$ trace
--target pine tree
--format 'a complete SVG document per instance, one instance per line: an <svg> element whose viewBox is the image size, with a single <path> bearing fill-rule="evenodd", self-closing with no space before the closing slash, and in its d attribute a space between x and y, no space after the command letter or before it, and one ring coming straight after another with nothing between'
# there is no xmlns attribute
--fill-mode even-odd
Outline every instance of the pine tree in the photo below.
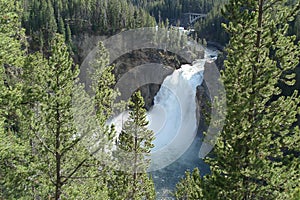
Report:
<svg viewBox="0 0 300 200"><path fill-rule="evenodd" d="M51 0L48 0L47 2L47 6L44 14L45 22L46 35L45 35L48 42L50 45L50 42L54 36L57 32L57 27L56 18L54 12L53 4L52 4Z"/></svg>
<svg viewBox="0 0 300 200"><path fill-rule="evenodd" d="M67 24L66 29L66 38L65 39L67 44L70 45L72 42L72 37L71 30L69 24Z"/></svg>
<svg viewBox="0 0 300 200"><path fill-rule="evenodd" d="M24 62L24 52L21 47L26 45L24 42L24 31L21 27L19 15L21 11L19 3L7 0L0 0L0 92L0 161L0 198L9 199L24 199L29 198L27 191L30 187L29 180L26 178L30 176L30 168L28 168L28 163L29 143L25 141L28 137L27 134L22 132L20 121L22 117L21 108L22 96L21 92L23 85L20 81L20 75Z"/></svg>
<svg viewBox="0 0 300 200"><path fill-rule="evenodd" d="M58 33L63 34L61 35L65 36L66 39L66 34L65 25L62 17L61 16L58 20Z"/></svg>
<svg viewBox="0 0 300 200"><path fill-rule="evenodd" d="M294 26L293 33L297 36L297 40L300 40L300 16L299 14L296 18L295 23L294 21Z"/></svg>
<svg viewBox="0 0 300 200"><path fill-rule="evenodd" d="M203 199L203 192L202 194L203 187L201 178L200 173L198 168L195 168L191 174L189 171L186 171L185 176L185 178L180 181L176 186L176 188L175 197L178 199Z"/></svg>
<svg viewBox="0 0 300 200"><path fill-rule="evenodd" d="M87 133L84 132L88 129L78 130L74 120L75 116L73 106L73 102L75 98L81 98L81 105L84 105L86 99L79 91L83 91L83 87L75 84L78 73L78 66L74 67L63 39L61 36L57 36L52 43L52 48L51 55L45 67L38 70L42 77L39 82L39 86L43 92L42 96L35 106L34 111L34 115L32 118L32 130L34 137L33 145L35 151L34 155L39 158L39 163L36 163L36 177L37 185L35 194L43 199L49 198L60 199L65 198L72 199L76 198L83 199L93 199L98 198L103 199L107 199L107 191L99 170L100 163L93 155L94 152L90 152L81 142ZM75 114L80 115L78 108ZM80 114L86 114L86 112Z"/></svg>
<svg viewBox="0 0 300 200"><path fill-rule="evenodd" d="M97 109L97 117L100 121L103 126L104 126L106 122L114 113L114 102L116 98L119 94L118 91L114 90L113 87L116 83L114 73L113 75L114 65L109 66L109 52L105 49L104 44L100 41L98 44L97 51L94 60L90 63L91 67L90 75L92 80L92 86L91 84L92 89L95 94L95 102Z"/></svg>
<svg viewBox="0 0 300 200"><path fill-rule="evenodd" d="M150 162L149 158L151 148L153 148L152 142L154 139L154 135L153 131L147 129L148 122L146 118L146 111L144 108L144 102L140 92L133 93L130 103L131 110L129 113L129 119L125 123L121 133L117 142L117 147L119 151L116 155L118 162L124 166L120 166L120 171L116 171L115 174L116 178L111 184L112 188L110 196L113 199L132 199L136 200L141 199L155 199L154 185L152 181L148 176L147 172Z"/></svg>
<svg viewBox="0 0 300 200"><path fill-rule="evenodd" d="M286 6L286 1L279 1L273 0L269 1L263 0L254 1L230 0L224 13L230 22L225 28L231 36L230 42L227 48L227 57L222 75L226 91L227 114L224 128L221 132L211 157L207 159L212 173L202 180L203 199L290 199L295 187L299 187L299 152L299 145L300 137L299 128L294 126L299 112L299 96L296 90L289 96L283 96L278 84L293 85L296 80L292 70L299 64L299 45L295 45L295 36L287 36L288 24L293 19L299 8L299 3L292 8Z"/></svg>
<svg viewBox="0 0 300 200"><path fill-rule="evenodd" d="M105 180L105 184L114 180L114 176L110 176L111 172L115 170L112 166L114 166L111 153L114 144L114 140L116 136L114 125L107 125L107 121L114 115L117 108L120 108L119 104L115 102L116 98L120 93L112 87L115 85L115 77L113 73L114 65L109 66L109 54L101 41L98 44L97 50L94 59L89 63L91 67L89 74L91 78L92 82L90 88L93 94L93 104L96 108L96 118L98 129L100 130L101 134L98 135L98 146L100 146L98 158L102 161L102 175Z"/></svg>

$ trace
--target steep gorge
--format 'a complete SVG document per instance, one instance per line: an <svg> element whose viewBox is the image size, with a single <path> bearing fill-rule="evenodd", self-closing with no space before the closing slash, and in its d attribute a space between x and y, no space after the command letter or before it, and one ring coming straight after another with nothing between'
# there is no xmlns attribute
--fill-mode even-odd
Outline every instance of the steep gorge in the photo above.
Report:
<svg viewBox="0 0 300 200"><path fill-rule="evenodd" d="M136 67L148 63L157 63L165 66L167 70L163 71L163 74L159 84L148 84L143 86L139 88L145 101L145 107L148 111L153 104L155 96L159 90L164 79L166 77L172 73L176 69L180 68L181 65L186 64L191 64L184 59L170 52L166 52L162 50L152 49L143 49L141 50L137 50L127 54L125 54L119 58L114 62L115 66L115 70L114 71L117 81L127 72ZM82 62L87 55L96 47L98 41L106 39L106 36L98 36L86 34L74 36L72 41L78 50L78 55L74 58L78 63ZM210 101L209 96L209 92L207 89L205 82L203 84L197 87L196 97L195 101L197 102L197 119L199 123L200 127L205 127L205 117L209 112L209 106L208 102ZM135 85L135 79L130 79L125 83L128 88ZM204 52L198 52L198 58L204 58ZM211 64L206 62L205 67L209 67ZM144 79L141 76L140 79Z"/></svg>

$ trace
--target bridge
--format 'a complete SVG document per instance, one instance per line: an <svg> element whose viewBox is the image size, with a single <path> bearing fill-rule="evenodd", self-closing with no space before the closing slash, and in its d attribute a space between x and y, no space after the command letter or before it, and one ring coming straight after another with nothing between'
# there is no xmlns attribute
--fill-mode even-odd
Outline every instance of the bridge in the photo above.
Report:
<svg viewBox="0 0 300 200"><path fill-rule="evenodd" d="M187 13L183 13L180 19L180 26L182 26L186 28L189 27L193 26L197 20L206 18L207 16L207 14L198 13L194 13L191 12ZM175 25L177 25L176 22Z"/></svg>
<svg viewBox="0 0 300 200"><path fill-rule="evenodd" d="M195 24L193 23L197 21L197 20L202 18L203 19L207 17L207 14L195 13L183 13L183 14L186 19L187 17L189 21L187 22L190 24Z"/></svg>

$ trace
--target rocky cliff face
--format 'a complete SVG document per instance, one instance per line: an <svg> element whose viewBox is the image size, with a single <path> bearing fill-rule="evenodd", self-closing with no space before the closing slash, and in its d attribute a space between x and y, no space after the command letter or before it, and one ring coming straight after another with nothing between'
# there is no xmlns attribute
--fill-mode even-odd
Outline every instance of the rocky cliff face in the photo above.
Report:
<svg viewBox="0 0 300 200"><path fill-rule="evenodd" d="M162 73L162 78L160 79L158 84L150 84L144 85L139 88L144 98L145 102L145 108L148 109L153 105L153 101L155 96L159 90L162 83L165 77L169 75L176 69L180 68L181 65L189 63L187 61L180 57L176 55L169 52L164 52L163 50L147 49L138 50L122 56L114 62L115 68L114 72L117 81L126 73L132 69L138 66L149 63L156 63L160 64L164 66L165 70L160 70L159 73ZM197 118L200 125L204 127L207 115L209 115L210 110L208 101L210 103L209 94L204 81L203 84L197 88L197 94L195 100L197 103ZM79 63L83 61L90 51L95 48L99 40L105 39L105 37L84 35L73 37L74 45L77 47L79 56L76 59ZM135 88L137 81L133 78L125 81L123 86L130 88ZM138 69L133 71L133 77L139 76L139 79L146 80L147 78L147 74L139 73ZM204 56L203 51L199 56Z"/></svg>
<svg viewBox="0 0 300 200"><path fill-rule="evenodd" d="M106 36L98 36L87 34L82 34L80 35L76 35L72 37L72 41L74 46L75 46L75 51L74 59L76 63L82 63L83 61L87 56L97 45L100 40L103 40L107 38Z"/></svg>
<svg viewBox="0 0 300 200"><path fill-rule="evenodd" d="M137 82L141 82L144 80L147 82L151 82L148 77L155 77L157 83L151 83L143 86L139 88L143 96L145 101L145 106L148 110L153 104L154 97L158 92L163 81L165 77L171 74L174 70L179 68L183 64L188 62L170 53L151 49L143 49L145 50L134 51L129 54L124 55L115 62L115 67L114 74L116 75L116 79L119 80L123 75L131 70L134 74L133 79L129 79L124 83L129 88L136 88ZM137 67L146 64L150 63L156 63L153 65L159 64L164 67L157 69L160 71L148 71L144 73L139 71Z"/></svg>
<svg viewBox="0 0 300 200"><path fill-rule="evenodd" d="M136 51L119 59L116 63L115 74L118 81L124 74L137 66L147 63L159 63L164 65L166 69L164 70L160 70L163 78L161 78L159 84L151 84L145 85L139 88L143 96L145 101L145 106L148 110L153 104L154 98L158 91L166 76L170 75L174 70L180 68L180 66L187 63L187 62L179 58L174 55L167 55L162 52L150 50L144 50L142 51ZM197 90L195 100L197 103L197 108L196 115L198 122L200 128L201 126L201 131L206 130L208 123L209 125L210 107L210 95L207 87L204 81L201 85L197 87ZM135 79L130 79L126 80L126 88L135 87L137 79L147 80L147 74L139 73L139 71L134 70L136 74ZM210 63L206 63L204 67L209 67Z"/></svg>
<svg viewBox="0 0 300 200"><path fill-rule="evenodd" d="M196 105L197 105L196 112L196 117L198 121L199 127L199 131L202 132L206 130L209 124L209 117L211 112L211 108L210 105L211 101L209 91L206 85L205 81L203 81L203 83L197 87L196 96L195 101L197 102Z"/></svg>

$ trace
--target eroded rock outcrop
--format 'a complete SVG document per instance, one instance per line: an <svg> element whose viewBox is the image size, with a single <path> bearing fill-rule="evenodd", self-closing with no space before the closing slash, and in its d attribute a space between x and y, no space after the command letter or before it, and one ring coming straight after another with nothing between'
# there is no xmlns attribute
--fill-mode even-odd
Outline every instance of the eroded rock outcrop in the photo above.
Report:
<svg viewBox="0 0 300 200"><path fill-rule="evenodd" d="M160 67L159 72L153 71L154 75L149 76L154 76L156 72L161 75L158 82L144 85L139 88L140 89L145 101L145 106L147 110L153 105L153 101L155 96L159 90L162 83L165 77L169 75L176 69L180 68L181 65L185 64L189 64L186 60L174 54L162 50L150 49L145 49L141 50L137 50L122 56L114 62L115 66L114 73L118 82L123 75L130 71L132 74L132 78L125 80L126 81L121 83L124 84L123 87L132 88L137 88L137 76L139 80L146 80L150 74L140 72L136 67L146 64L153 63L160 64L165 67L162 71ZM197 103L197 119L202 128L205 126L206 118L210 111L209 103L210 101L209 97L209 93L206 86L204 80L202 85L198 86L195 100ZM91 51L96 47L99 40L105 39L105 36L91 36L86 34L84 35L73 37L73 41L78 50L78 57L74 59L81 63L90 51ZM204 56L204 51L197 53L198 58ZM186 53L191 54L193 53L186 50Z"/></svg>

